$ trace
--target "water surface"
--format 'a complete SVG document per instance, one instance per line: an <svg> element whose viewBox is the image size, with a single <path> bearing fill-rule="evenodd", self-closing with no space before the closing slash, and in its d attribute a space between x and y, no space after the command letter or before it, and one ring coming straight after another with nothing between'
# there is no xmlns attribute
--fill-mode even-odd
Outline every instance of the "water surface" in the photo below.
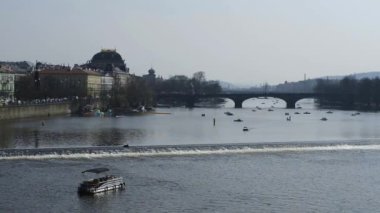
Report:
<svg viewBox="0 0 380 213"><path fill-rule="evenodd" d="M241 143L304 142L321 142L363 140L376 140L380 138L379 113L369 112L363 112L359 115L353 116L354 111L343 111L333 110L332 114L325 113L329 110L314 109L312 100L305 100L299 104L303 109L284 109L285 104L272 99L257 99L244 102L244 109L229 108L232 104L227 102L227 108L195 108L191 109L183 108L165 108L157 109L156 111L170 114L148 114L137 116L111 117L100 118L96 117L63 117L32 119L27 119L1 123L0 136L0 148L31 148L64 147L111 146L130 145L168 145L191 144L218 144ZM227 111L233 112L233 117L223 114ZM287 121L284 113L289 113L291 121ZM251 130L247 132L241 131L245 125ZM321 121L321 117L326 117L328 121ZM244 122L233 122L239 118ZM255 106L259 106L263 110L257 110ZM273 106L273 111L267 111ZM302 114L308 111L312 114ZM216 122L214 127L213 118ZM205 113L205 117L200 116Z"/></svg>
<svg viewBox="0 0 380 213"><path fill-rule="evenodd" d="M167 114L150 114L112 118L82 117L57 117L9 121L0 123L0 182L0 212L232 212L377 212L380 207L378 196L380 192L380 128L378 124L380 114L372 112L362 112L358 115L351 116L357 112L332 110L332 114L315 107L311 99L299 103L302 109L285 109L283 102L270 99L246 100L243 109L234 109L230 101L225 108L173 108L156 110ZM125 190L105 193L94 196L79 196L76 192L78 183L92 176L82 176L81 171L97 167L111 168L111 173L123 176L127 186ZM287 121L284 113L289 113L292 121ZM250 127L250 131L242 132L244 126ZM226 110L232 112L234 116L225 115ZM238 117L244 122L234 122ZM328 121L320 121L325 116ZM215 117L216 125L212 125Z"/></svg>

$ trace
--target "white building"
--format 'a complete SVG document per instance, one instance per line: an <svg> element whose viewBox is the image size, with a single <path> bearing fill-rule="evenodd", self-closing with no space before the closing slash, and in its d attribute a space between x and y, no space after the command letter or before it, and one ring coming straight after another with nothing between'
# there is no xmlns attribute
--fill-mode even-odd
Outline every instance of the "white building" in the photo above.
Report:
<svg viewBox="0 0 380 213"><path fill-rule="evenodd" d="M113 86L114 80L114 78L113 77L106 74L105 76L101 76L101 91L106 92L112 91L111 90Z"/></svg>
<svg viewBox="0 0 380 213"><path fill-rule="evenodd" d="M0 70L0 100L2 100L2 102L7 99L13 100L14 96L15 88L15 73L4 71Z"/></svg>

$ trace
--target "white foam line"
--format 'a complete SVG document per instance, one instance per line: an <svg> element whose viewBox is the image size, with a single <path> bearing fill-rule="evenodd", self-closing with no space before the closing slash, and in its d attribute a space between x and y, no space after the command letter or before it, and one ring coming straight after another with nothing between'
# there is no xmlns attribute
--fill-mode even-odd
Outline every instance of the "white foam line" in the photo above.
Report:
<svg viewBox="0 0 380 213"><path fill-rule="evenodd" d="M257 148L245 147L234 149L230 149L222 148L218 150L201 150L197 149L187 150L175 150L169 151L155 150L143 152L117 152L111 153L107 152L99 153L88 153L66 154L48 154L36 155L8 156L4 156L0 157L0 160L18 160L22 159L31 160L56 159L91 159L96 158L119 157L141 157L152 156L150 157L159 156L175 156L198 155L223 154L232 154L236 153L240 154L249 153L268 153L291 152L302 152L325 151L341 151L364 150L380 150L380 145L332 145L330 146L322 146L298 147L294 146L280 147L271 147Z"/></svg>

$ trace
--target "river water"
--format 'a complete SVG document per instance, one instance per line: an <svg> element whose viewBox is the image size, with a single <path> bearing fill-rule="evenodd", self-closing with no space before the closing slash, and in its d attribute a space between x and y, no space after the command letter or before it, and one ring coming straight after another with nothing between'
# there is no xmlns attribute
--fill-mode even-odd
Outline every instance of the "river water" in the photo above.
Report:
<svg viewBox="0 0 380 213"><path fill-rule="evenodd" d="M378 198L380 191L380 114L373 112L362 112L331 110L332 113L315 108L312 99L299 102L300 109L284 109L285 103L272 99L253 99L245 102L242 109L234 109L229 101L223 108L165 108L157 109L155 114L109 118L85 117L51 117L2 122L0 132L0 191L0 212L218 212L377 212L380 206ZM76 189L79 182L92 176L82 176L81 171L96 167L109 167L113 174L124 176L127 186L125 190L90 196L77 196ZM287 121L285 113L289 113L292 121ZM233 116L224 115L226 111L233 112ZM245 125L250 131L241 131ZM244 122L234 122L238 117ZM321 121L321 117L326 117L328 121Z"/></svg>

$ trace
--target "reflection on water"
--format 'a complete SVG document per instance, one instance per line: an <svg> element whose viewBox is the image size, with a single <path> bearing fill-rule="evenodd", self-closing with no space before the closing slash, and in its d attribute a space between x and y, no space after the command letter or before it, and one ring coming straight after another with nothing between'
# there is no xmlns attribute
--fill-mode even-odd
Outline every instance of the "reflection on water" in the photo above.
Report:
<svg viewBox="0 0 380 213"><path fill-rule="evenodd" d="M232 101L227 101L224 108L198 108L190 109L182 108L156 109L164 114L148 114L141 116L130 116L115 118L81 117L53 117L46 119L27 119L15 121L0 122L0 148L83 147L94 146L149 145L203 144L250 143L294 142L371 139L380 139L380 130L377 124L380 117L378 113L362 113L356 116L351 116L352 111L342 111L334 110L329 115L326 110L315 109L314 100L307 99L297 102L298 109L285 109L285 102L275 99L248 99L243 103L244 109L234 109ZM225 116L227 110L233 113L233 116ZM292 117L290 122L286 120L286 113ZM250 128L248 132L242 132L244 126ZM321 121L321 117L327 117L328 121ZM238 118L244 122L232 122ZM303 114L307 111L311 114Z"/></svg>
<svg viewBox="0 0 380 213"><path fill-rule="evenodd" d="M0 122L0 148L3 148L12 147L12 143L13 135L14 131L12 131L12 127L10 123L3 121L4 122Z"/></svg>
<svg viewBox="0 0 380 213"><path fill-rule="evenodd" d="M1 129L1 133L0 142L1 148L37 148L49 147L81 146L112 146L128 144L128 140L132 140L132 141L144 138L144 131L140 129L126 129L114 128L98 129L91 131L84 131L82 132L78 131L74 132L68 131L47 131L43 129L24 128L18 129L13 129L7 126L7 128Z"/></svg>
<svg viewBox="0 0 380 213"><path fill-rule="evenodd" d="M38 148L39 148L39 132L35 130L33 131L34 135L35 146L33 147Z"/></svg>
<svg viewBox="0 0 380 213"><path fill-rule="evenodd" d="M95 131L93 136L95 140L95 146L100 146L105 145L109 146L114 145L118 145L122 144L123 133L119 130L121 129L113 128L115 129L102 129L97 132L96 133Z"/></svg>
<svg viewBox="0 0 380 213"><path fill-rule="evenodd" d="M109 128L105 129L101 129L98 131L93 133L92 137L94 141L97 141L92 145L97 146L106 146L119 145L123 145L128 144L128 140L132 141L144 137L144 131L140 129L128 129L112 128Z"/></svg>

